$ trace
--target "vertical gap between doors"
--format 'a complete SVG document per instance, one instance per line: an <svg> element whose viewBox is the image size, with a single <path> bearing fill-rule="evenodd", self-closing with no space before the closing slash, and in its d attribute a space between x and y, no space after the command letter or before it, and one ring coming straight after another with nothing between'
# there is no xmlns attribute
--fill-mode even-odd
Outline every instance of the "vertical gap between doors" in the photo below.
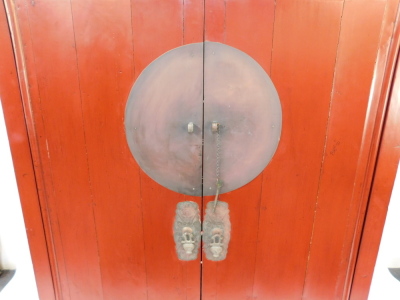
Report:
<svg viewBox="0 0 400 300"><path fill-rule="evenodd" d="M200 209L201 213L201 232L203 232L204 197L203 189L204 179L203 180L204 172L204 134L205 126L204 117L205 99L204 94L205 90L204 86L205 80L205 30L206 22L205 24L206 18L206 0L203 0L203 62L202 66L203 68L202 72L203 76L202 81L203 79L202 90L202 168L201 181L202 179L201 186L201 205ZM203 281L203 250L202 252L203 244L203 237L201 237L200 250L200 299L202 299Z"/></svg>

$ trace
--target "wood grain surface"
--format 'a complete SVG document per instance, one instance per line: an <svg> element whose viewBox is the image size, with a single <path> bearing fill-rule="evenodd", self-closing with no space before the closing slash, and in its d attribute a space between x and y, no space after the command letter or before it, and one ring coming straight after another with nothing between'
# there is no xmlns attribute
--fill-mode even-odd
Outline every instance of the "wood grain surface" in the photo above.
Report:
<svg viewBox="0 0 400 300"><path fill-rule="evenodd" d="M371 190L369 197L367 214L363 228L362 237L355 269L353 285L351 291L351 298L356 300L367 298L373 275L376 260L384 227L397 169L399 164L400 154L400 133L399 129L400 125L400 66L398 57L400 42L400 38L399 34L400 28L397 18L397 23L395 29L396 34L391 46L390 52L391 60L397 64L387 66L389 70L387 82L391 82L390 87L387 92L383 94L385 104L383 109L388 111L386 119L382 121L381 139L377 146L377 158Z"/></svg>
<svg viewBox="0 0 400 300"><path fill-rule="evenodd" d="M34 166L32 160L29 137L27 131L23 105L21 97L21 90L19 82L9 27L8 28L7 19L4 3L0 3L0 46L2 59L0 59L0 96L4 114L15 172L24 219L26 231L29 242L30 250L39 296L43 299L47 299L51 300L55 299L55 292L53 282L54 278L54 265L51 267L51 259L47 248L51 246L46 243L46 235L45 231L46 221L46 210L42 216L41 208L42 208L39 196L40 192L37 185L37 173L35 174ZM2 199L4 202L8 199Z"/></svg>
<svg viewBox="0 0 400 300"><path fill-rule="evenodd" d="M8 60L1 62L1 94L27 227L34 231L28 235L40 294L43 299L241 299L348 299L368 197L385 109L381 99L390 87L385 64L390 62L389 48L399 0L340 1L238 0L122 0L117 3L105 0L5 0L10 32L3 11L0 20L1 48ZM229 204L232 232L226 261L212 262L199 255L196 261L184 262L177 259L172 231L176 205L182 201L195 201L203 209L214 196L200 197L182 195L160 186L141 170L130 153L124 132L124 111L130 89L141 72L160 55L182 45L206 41L218 42L237 48L252 57L272 79L279 95L282 107L282 134L275 156L261 174L242 188L221 195L221 200ZM10 44L11 33L14 56Z"/></svg>

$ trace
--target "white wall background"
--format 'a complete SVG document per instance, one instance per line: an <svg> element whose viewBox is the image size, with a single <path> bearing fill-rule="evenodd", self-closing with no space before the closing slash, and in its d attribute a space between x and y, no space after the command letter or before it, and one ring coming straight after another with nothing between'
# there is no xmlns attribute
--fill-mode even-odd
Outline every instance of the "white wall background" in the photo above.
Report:
<svg viewBox="0 0 400 300"><path fill-rule="evenodd" d="M17 269L13 278L0 293L0 300L38 300L38 296L28 244L25 229L14 172L4 120L2 108L0 104L0 267L3 269Z"/></svg>

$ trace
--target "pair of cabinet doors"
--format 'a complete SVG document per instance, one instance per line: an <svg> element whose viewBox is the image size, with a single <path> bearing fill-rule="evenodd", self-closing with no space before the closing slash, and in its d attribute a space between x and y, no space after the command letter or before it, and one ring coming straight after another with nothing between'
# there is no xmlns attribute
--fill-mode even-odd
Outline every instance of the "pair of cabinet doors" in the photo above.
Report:
<svg viewBox="0 0 400 300"><path fill-rule="evenodd" d="M358 236L364 177L371 140L368 136L377 113L374 109L380 98L371 92L381 83L397 1L360 1L168 0L57 0L10 0L5 2L12 34L22 97L40 201L55 292L62 299L337 299L347 297L350 289ZM220 43L236 48L254 59L271 78L279 95L282 112L282 132L274 157L258 176L246 185L221 195L221 200L229 204L231 233L227 258L221 261L211 261L199 254L196 260L182 261L177 257L173 235L173 225L177 203L191 200L203 209L215 196L186 195L166 188L152 179L139 167L128 147L124 125L126 103L132 86L143 70L159 56L177 47L206 41Z"/></svg>

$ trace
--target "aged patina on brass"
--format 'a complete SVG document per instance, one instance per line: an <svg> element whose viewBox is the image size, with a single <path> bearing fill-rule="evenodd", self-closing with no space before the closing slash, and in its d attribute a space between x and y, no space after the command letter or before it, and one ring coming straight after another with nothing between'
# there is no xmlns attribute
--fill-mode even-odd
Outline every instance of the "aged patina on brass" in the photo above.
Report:
<svg viewBox="0 0 400 300"><path fill-rule="evenodd" d="M186 45L167 52L150 64L141 74L132 88L126 107L125 120L126 135L130 149L139 166L154 180L168 189L188 195L215 195L217 190L216 177L216 136L212 130L212 124L217 122L220 141L219 177L224 182L219 193L225 193L236 189L250 182L266 167L276 150L280 138L282 119L281 107L278 95L269 77L259 64L247 54L235 48L220 43L206 42Z"/></svg>
<svg viewBox="0 0 400 300"><path fill-rule="evenodd" d="M150 64L141 74L135 83L130 93L126 107L125 118L125 127L129 147L135 159L144 172L161 185L172 190L183 194L200 196L202 185L202 121L203 111L203 43L197 43L177 48L164 54ZM191 133L189 127L194 127Z"/></svg>

